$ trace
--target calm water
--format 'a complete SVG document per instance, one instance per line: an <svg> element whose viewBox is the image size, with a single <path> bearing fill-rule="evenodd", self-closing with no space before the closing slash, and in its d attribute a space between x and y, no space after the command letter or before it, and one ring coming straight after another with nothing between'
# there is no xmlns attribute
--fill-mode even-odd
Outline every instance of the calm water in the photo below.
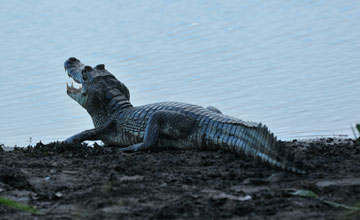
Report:
<svg viewBox="0 0 360 220"><path fill-rule="evenodd" d="M72 55L89 65L105 63L107 68L129 87L133 104L137 105L168 100L216 106L226 114L253 121L263 122L282 139L320 136L347 135L353 137L350 127L360 120L359 113L360 81L360 1L208 1L120 1L116 3L101 1L27 1L1 0L0 5L0 58L1 62L0 85L0 143L7 145L24 145L41 140L45 142L60 140L83 130L94 127L86 111L66 95L65 85L68 80L63 68L63 62Z"/></svg>

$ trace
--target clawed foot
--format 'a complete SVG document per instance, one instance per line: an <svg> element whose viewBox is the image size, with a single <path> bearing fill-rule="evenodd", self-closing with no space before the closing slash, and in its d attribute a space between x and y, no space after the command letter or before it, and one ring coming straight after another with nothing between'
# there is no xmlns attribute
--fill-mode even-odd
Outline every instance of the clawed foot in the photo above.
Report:
<svg viewBox="0 0 360 220"><path fill-rule="evenodd" d="M134 152L148 148L142 143L137 143L139 144L135 144L128 147L122 148L119 150L126 152Z"/></svg>

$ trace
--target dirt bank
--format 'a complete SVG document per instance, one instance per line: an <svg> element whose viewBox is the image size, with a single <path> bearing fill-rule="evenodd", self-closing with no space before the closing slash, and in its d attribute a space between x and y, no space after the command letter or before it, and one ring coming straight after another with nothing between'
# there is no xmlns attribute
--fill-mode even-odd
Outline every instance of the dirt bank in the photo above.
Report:
<svg viewBox="0 0 360 220"><path fill-rule="evenodd" d="M360 197L360 147L354 145L351 140L322 139L309 142L286 142L287 145L297 151L297 157L303 161L308 174L301 176L272 169L252 160L225 151L175 150L166 150L146 152L124 153L113 147L95 147L52 144L7 151L0 151L0 197L30 205L39 210L41 214L33 214L5 206L0 204L0 219L7 219L165 219L293 219L358 219L360 212L348 208L359 207ZM315 192L320 198L309 198L290 195L295 189L306 189ZM337 207L322 200L344 204L352 207Z"/></svg>

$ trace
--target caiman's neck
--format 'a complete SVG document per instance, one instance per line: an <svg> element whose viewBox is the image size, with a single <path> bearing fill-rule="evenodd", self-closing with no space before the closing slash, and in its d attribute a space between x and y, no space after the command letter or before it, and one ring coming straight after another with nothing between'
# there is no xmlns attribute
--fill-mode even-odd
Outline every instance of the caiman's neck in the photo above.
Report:
<svg viewBox="0 0 360 220"><path fill-rule="evenodd" d="M133 105L129 102L131 101L119 100L116 102L112 102L110 101L106 107L101 107L98 111L90 112L88 111L92 119L93 123L95 127L100 127L105 125L110 122L113 118L118 118L119 114L122 112L131 108L133 108Z"/></svg>

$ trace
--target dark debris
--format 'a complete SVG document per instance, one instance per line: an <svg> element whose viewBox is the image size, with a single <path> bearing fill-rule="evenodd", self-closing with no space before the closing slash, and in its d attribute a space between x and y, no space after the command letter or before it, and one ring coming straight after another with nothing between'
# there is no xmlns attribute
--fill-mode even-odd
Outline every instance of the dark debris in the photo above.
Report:
<svg viewBox="0 0 360 220"><path fill-rule="evenodd" d="M0 151L0 196L34 206L44 213L38 219L170 219L212 219L233 218L256 219L334 219L343 218L344 210L330 207L318 200L291 196L285 191L289 189L306 189L315 192L322 198L351 205L360 201L360 147L355 145L352 140L320 139L309 142L295 141L284 143L296 151L296 159L309 174L302 176L273 169L249 158L220 150L160 150L131 153L124 153L113 147L96 145L92 147L85 144L77 145L58 143L43 144L38 142L35 147L17 148L12 151ZM33 219L31 214L0 205L0 215L2 219ZM347 215L345 219L356 219L356 215Z"/></svg>

